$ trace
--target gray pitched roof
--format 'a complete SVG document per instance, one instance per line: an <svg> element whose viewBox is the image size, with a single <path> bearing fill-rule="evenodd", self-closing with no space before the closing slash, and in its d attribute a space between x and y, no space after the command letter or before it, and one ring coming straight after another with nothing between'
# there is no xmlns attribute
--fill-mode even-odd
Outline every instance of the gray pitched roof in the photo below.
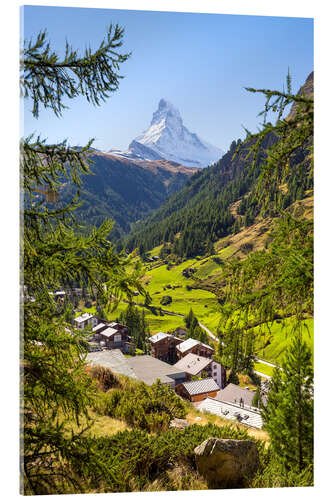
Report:
<svg viewBox="0 0 333 500"><path fill-rule="evenodd" d="M174 335L162 332L159 332L153 335L154 336L149 337L149 341L153 343L159 342L161 340L167 338L175 339L176 340L182 340L178 338Z"/></svg>
<svg viewBox="0 0 333 500"><path fill-rule="evenodd" d="M102 366L110 369L116 373L125 375L136 379L137 377L133 369L129 365L125 357L119 349L114 349L112 350L108 350L96 352L92 352L88 353L86 359L89 364Z"/></svg>
<svg viewBox="0 0 333 500"><path fill-rule="evenodd" d="M113 328L109 327L107 328L101 332L101 335L109 338L110 337L114 335L119 333L118 330L117 330Z"/></svg>
<svg viewBox="0 0 333 500"><path fill-rule="evenodd" d="M186 372L192 375L196 375L206 368L212 361L211 359L201 356L196 355L192 353L188 353L185 357L181 359L176 363L173 366Z"/></svg>
<svg viewBox="0 0 333 500"><path fill-rule="evenodd" d="M150 337L149 336L149 341L152 341L150 342L155 343L161 340L170 336L169 334L163 332L159 332L154 335Z"/></svg>
<svg viewBox="0 0 333 500"><path fill-rule="evenodd" d="M128 363L135 373L138 379L141 380L149 385L153 384L158 378L162 382L169 383L173 383L175 379L184 377L185 373L177 368L151 356L147 355L138 356L127 358Z"/></svg>
<svg viewBox="0 0 333 500"><path fill-rule="evenodd" d="M79 316L75 318L74 319L75 322L80 323L88 320L94 317L92 314L88 313L84 313Z"/></svg>
<svg viewBox="0 0 333 500"><path fill-rule="evenodd" d="M107 324L103 323L99 323L94 327L92 328L93 332L98 332L100 330L105 329L107 328Z"/></svg>
<svg viewBox="0 0 333 500"><path fill-rule="evenodd" d="M219 401L234 403L239 403L240 399L242 398L245 405L250 406L252 405L252 401L255 394L256 393L250 390L240 387L237 385L230 383L223 389L219 391L215 399Z"/></svg>
<svg viewBox="0 0 333 500"><path fill-rule="evenodd" d="M181 353L185 352L193 347L197 345L201 345L213 351L215 350L211 347L197 340L190 338L186 340L178 345L177 348Z"/></svg>
<svg viewBox="0 0 333 500"><path fill-rule="evenodd" d="M187 382L183 383L183 386L186 390L191 396L196 395L212 392L216 392L220 389L216 382L211 378L202 379L202 380Z"/></svg>

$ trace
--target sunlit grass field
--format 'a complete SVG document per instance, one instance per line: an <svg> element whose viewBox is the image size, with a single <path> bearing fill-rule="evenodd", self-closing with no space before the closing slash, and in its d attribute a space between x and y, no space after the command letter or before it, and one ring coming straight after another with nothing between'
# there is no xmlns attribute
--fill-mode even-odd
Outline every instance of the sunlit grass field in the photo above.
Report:
<svg viewBox="0 0 333 500"><path fill-rule="evenodd" d="M260 344L265 343L265 341L269 339L271 343L266 347L257 352L258 357L271 362L279 364L283 357L286 349L290 343L294 334L293 329L295 321L292 317L281 320L275 321L267 326L258 327L253 330L260 334ZM304 325L302 330L303 340L308 344L313 354L314 332L314 322L313 318L310 318L303 321Z"/></svg>

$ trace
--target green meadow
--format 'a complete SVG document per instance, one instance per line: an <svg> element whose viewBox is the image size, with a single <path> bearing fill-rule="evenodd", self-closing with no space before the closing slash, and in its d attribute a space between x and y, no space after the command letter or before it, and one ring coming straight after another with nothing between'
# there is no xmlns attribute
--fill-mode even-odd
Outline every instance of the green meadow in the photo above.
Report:
<svg viewBox="0 0 333 500"><path fill-rule="evenodd" d="M291 317L281 320L277 320L267 325L263 325L254 329L259 336L259 341L261 345L265 345L266 343L270 342L267 346L258 350L257 353L258 358L259 358L279 364L283 357L285 351L292 339L294 334L295 320ZM314 322L313 318L303 320L303 326L302 330L303 340L308 344L313 354L314 332Z"/></svg>
<svg viewBox="0 0 333 500"><path fill-rule="evenodd" d="M226 259L235 251L231 245L219 251L217 255L204 258L194 258L169 268L166 264L158 265L152 269L147 266L143 282L152 299L151 305L152 309L144 308L151 335L160 331L170 332L179 327L184 327L184 319L180 316L173 316L163 313L162 309L182 315L188 314L191 308L198 319L216 335L221 318L221 308L215 295L211 291L193 288L196 284L196 279L184 277L182 273L184 269L191 268L197 269L193 276L200 279L204 279L219 274L222 266L214 258ZM295 323L293 318L287 318L254 328L258 336L256 357L275 363L280 364L286 349L290 343L293 336ZM303 321L303 337L313 352L313 318ZM120 301L116 309L108 314L108 320L116 320L121 312L127 307L127 303ZM267 365L256 363L256 369L268 375L272 375L272 369ZM161 299L166 296L171 296L172 302L166 305L161 305ZM133 300L138 303L143 302L142 297L137 295ZM82 308L82 310L92 313L97 311L93 308ZM160 248L156 247L150 255L158 255Z"/></svg>

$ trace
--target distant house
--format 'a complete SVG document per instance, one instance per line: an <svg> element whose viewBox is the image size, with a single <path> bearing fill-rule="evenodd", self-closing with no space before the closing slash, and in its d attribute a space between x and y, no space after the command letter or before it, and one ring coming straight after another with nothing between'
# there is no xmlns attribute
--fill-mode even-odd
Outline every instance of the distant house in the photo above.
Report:
<svg viewBox="0 0 333 500"><path fill-rule="evenodd" d="M188 354L191 353L208 358L212 358L214 352L213 348L195 339L190 338L177 345L176 349L179 360L184 357Z"/></svg>
<svg viewBox="0 0 333 500"><path fill-rule="evenodd" d="M186 337L186 333L187 333L186 329L185 329L181 327L177 327L174 331L174 336L179 337L183 338L182 339Z"/></svg>
<svg viewBox="0 0 333 500"><path fill-rule="evenodd" d="M219 390L220 389L216 382L211 378L207 378L195 381L185 382L176 387L176 392L181 396L188 399L192 402L198 402L203 400L209 397L214 398Z"/></svg>
<svg viewBox="0 0 333 500"><path fill-rule="evenodd" d="M82 329L83 329L89 326L89 327L93 328L97 325L99 321L96 316L93 315L89 313L84 313L79 316L75 318L73 320L75 328Z"/></svg>
<svg viewBox="0 0 333 500"><path fill-rule="evenodd" d="M152 356L155 358L166 362L173 363L177 360L176 346L182 342L182 340L170 334L162 332L159 332L149 338L151 349Z"/></svg>
<svg viewBox="0 0 333 500"><path fill-rule="evenodd" d="M206 357L200 356L192 353L188 353L185 357L180 359L174 366L186 372L188 376L188 380L191 380L192 376L202 377L204 372L206 373L207 377L211 377L216 382L220 389L225 387L226 381L226 372L225 368L214 360Z"/></svg>
<svg viewBox="0 0 333 500"><path fill-rule="evenodd" d="M100 322L93 330L94 334L93 337L95 341L97 341L109 349L120 349L125 352L128 352L129 348L129 344L128 327L119 323L115 322L108 323L100 321Z"/></svg>
<svg viewBox="0 0 333 500"><path fill-rule="evenodd" d="M94 338L97 340L99 339L98 334L99 334L108 327L108 323L105 321L101 320L100 319L98 323L95 327L94 326L92 330L94 334Z"/></svg>

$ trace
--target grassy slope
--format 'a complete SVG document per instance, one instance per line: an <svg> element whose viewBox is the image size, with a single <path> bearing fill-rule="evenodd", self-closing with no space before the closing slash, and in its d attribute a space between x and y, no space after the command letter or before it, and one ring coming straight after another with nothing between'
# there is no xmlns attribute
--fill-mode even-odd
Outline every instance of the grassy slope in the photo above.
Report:
<svg viewBox="0 0 333 500"><path fill-rule="evenodd" d="M259 327L255 329L258 333L260 332L261 343L263 343L269 338L272 342L266 347L259 350L257 354L259 358L278 364L283 357L283 354L290 342L293 334L293 330L294 322L293 318L287 318L279 322L275 321L267 326ZM313 352L314 336L314 322L313 318L304 320L303 334L303 338Z"/></svg>
<svg viewBox="0 0 333 500"><path fill-rule="evenodd" d="M195 281L191 278L186 278L182 275L182 271L186 268L191 267L200 269L200 264L205 264L206 259L190 259L168 270L166 264L148 271L144 280L152 299L152 306L161 307L169 311L187 315L191 307L198 319L203 321L206 326L212 330L216 330L219 320L219 305L215 295L209 291L198 289L187 290L186 286L195 286ZM183 319L179 318L170 320L170 316L164 315L167 324L173 324L178 323L178 327L183 325ZM162 297L167 295L172 297L172 302L166 306L161 306L160 302ZM209 260L209 265L216 270L220 268L213 261ZM151 325L151 331L154 332L154 326ZM175 288L166 288L169 285Z"/></svg>

